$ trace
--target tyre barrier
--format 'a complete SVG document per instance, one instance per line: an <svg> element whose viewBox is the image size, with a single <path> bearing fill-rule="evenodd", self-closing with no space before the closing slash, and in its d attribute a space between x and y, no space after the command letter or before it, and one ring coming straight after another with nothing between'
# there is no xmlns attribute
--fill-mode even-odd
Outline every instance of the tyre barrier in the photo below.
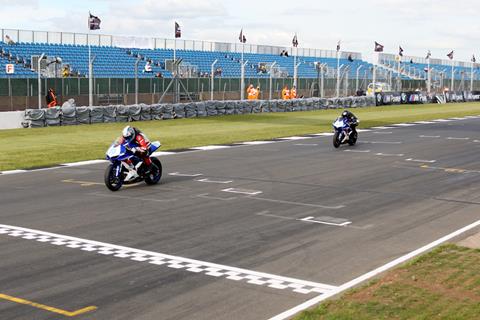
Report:
<svg viewBox="0 0 480 320"><path fill-rule="evenodd" d="M286 100L209 101L188 103L145 105L147 104L129 105L92 106L94 107L75 106L74 101L70 100L61 107L42 109L26 109L25 116L24 127L32 127L57 126L104 123L158 120L205 117L226 115L279 112L296 112L327 109L351 108L375 106L375 97L357 97L335 98L330 99L320 98L313 98Z"/></svg>

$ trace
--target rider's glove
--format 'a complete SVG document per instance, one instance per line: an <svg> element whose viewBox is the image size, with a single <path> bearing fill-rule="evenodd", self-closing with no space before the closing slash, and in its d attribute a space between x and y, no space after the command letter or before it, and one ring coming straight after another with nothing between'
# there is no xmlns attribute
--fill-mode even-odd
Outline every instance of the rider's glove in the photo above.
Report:
<svg viewBox="0 0 480 320"><path fill-rule="evenodd" d="M136 153L137 151L135 147L133 147L129 150L133 153Z"/></svg>

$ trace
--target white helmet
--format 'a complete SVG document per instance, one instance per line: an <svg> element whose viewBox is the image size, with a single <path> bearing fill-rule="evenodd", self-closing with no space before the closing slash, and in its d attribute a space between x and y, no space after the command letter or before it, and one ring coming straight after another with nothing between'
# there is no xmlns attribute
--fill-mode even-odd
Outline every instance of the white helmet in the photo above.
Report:
<svg viewBox="0 0 480 320"><path fill-rule="evenodd" d="M127 143L131 142L134 139L135 135L135 130L130 126L126 126L122 131L122 135Z"/></svg>

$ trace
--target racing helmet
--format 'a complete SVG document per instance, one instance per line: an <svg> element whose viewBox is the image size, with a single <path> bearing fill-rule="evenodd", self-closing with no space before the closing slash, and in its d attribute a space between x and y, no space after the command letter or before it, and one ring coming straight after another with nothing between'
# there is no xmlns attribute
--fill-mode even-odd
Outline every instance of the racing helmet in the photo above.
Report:
<svg viewBox="0 0 480 320"><path fill-rule="evenodd" d="M344 110L342 113L342 117L345 118L347 118L349 113L347 110Z"/></svg>
<svg viewBox="0 0 480 320"><path fill-rule="evenodd" d="M135 135L135 130L130 126L126 126L122 131L122 135L126 142L129 143L134 139Z"/></svg>

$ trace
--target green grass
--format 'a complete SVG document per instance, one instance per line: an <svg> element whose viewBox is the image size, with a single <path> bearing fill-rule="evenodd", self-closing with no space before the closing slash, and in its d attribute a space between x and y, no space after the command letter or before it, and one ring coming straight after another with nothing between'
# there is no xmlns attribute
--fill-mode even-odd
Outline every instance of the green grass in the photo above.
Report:
<svg viewBox="0 0 480 320"><path fill-rule="evenodd" d="M381 277L360 288L349 291L338 299L328 301L311 310L304 312L294 319L299 320L338 320L405 319L449 319L465 320L480 319L480 250L469 249L450 244L442 246L431 252L399 268L393 270Z"/></svg>
<svg viewBox="0 0 480 320"><path fill-rule="evenodd" d="M139 122L134 124L144 131L151 140L160 140L163 145L162 150L185 148L196 146L266 139L278 137L330 131L333 119L340 114L341 110L322 110L320 111L257 114L163 121L153 121ZM0 170L6 170L39 167L77 161L103 158L106 150L110 144L120 133L125 123L103 124L29 129L1 130L0 137L4 151L0 153ZM480 102L442 105L410 105L364 108L352 110L361 120L360 128L402 122L433 119L437 118L480 114Z"/></svg>

